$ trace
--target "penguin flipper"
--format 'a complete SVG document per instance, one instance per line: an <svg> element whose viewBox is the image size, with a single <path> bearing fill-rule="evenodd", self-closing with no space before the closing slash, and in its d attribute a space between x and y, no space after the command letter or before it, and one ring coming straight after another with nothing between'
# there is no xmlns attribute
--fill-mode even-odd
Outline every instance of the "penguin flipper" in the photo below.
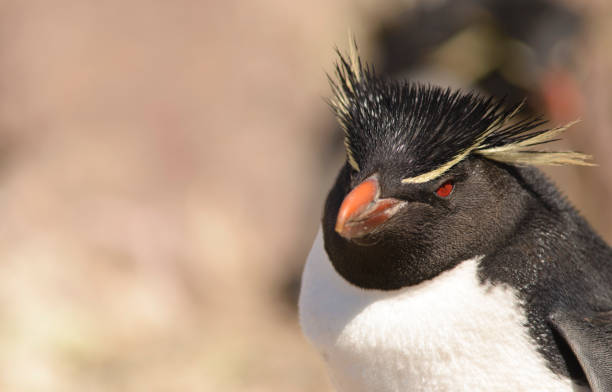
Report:
<svg viewBox="0 0 612 392"><path fill-rule="evenodd" d="M602 312L582 311L575 311L564 309L559 309L549 315L549 320L557 331L565 340L573 352L581 366L587 378L590 387L593 392L612 392L612 310Z"/></svg>

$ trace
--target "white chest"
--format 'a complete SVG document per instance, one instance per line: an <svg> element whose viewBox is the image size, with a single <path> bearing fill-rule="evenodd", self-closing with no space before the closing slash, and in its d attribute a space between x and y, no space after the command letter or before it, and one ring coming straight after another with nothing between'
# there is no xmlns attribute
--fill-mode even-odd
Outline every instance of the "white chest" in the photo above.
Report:
<svg viewBox="0 0 612 392"><path fill-rule="evenodd" d="M320 231L305 266L300 297L300 321L305 334L324 356L330 369L332 379L338 390L347 392L376 391L571 391L571 381L556 376L549 371L543 358L535 351L525 327L525 317L512 290L506 287L481 285L476 277L478 259L466 260L458 266L434 279L415 286L395 291L364 290L351 285L338 275L329 261L323 247L322 235Z"/></svg>

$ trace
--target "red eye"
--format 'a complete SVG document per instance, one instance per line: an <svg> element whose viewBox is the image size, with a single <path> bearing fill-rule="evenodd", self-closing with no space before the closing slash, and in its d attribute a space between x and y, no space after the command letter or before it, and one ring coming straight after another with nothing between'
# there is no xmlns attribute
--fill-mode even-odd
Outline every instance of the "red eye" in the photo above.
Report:
<svg viewBox="0 0 612 392"><path fill-rule="evenodd" d="M454 185L451 181L447 181L439 187L436 191L436 195L442 198L445 198L449 196L453 190L454 189Z"/></svg>

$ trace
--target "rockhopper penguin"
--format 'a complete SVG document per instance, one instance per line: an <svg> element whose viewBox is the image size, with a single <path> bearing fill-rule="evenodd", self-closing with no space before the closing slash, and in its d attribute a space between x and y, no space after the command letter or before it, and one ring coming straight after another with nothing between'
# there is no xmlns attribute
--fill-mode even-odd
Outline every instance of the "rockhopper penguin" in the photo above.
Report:
<svg viewBox="0 0 612 392"><path fill-rule="evenodd" d="M301 329L326 360L336 390L352 392L421 391L581 391L612 392L612 251L533 164L589 164L590 157L576 152L555 152L526 149L556 140L567 127L545 128L541 119L519 119L520 104L505 110L501 103L473 94L381 78L355 55L339 56L331 103L344 130L347 159L325 203L322 225L304 269L299 304Z"/></svg>

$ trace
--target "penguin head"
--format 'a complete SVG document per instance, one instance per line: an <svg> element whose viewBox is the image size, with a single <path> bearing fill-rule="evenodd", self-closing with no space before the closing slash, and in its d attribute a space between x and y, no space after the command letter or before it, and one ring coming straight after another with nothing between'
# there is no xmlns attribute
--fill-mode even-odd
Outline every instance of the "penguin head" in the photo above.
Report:
<svg viewBox="0 0 612 392"><path fill-rule="evenodd" d="M323 219L325 248L335 269L348 281L363 288L394 289L417 284L451 268L463 260L489 254L515 232L534 202L534 196L521 180L517 165L542 164L589 164L589 156L573 152L532 151L525 148L554 140L566 127L540 129L545 122L539 118L517 119L521 104L505 109L502 103L470 93L411 83L387 80L379 77L355 55L346 58L340 54L335 77L331 84L334 95L330 102L345 133L346 161L327 199Z"/></svg>

